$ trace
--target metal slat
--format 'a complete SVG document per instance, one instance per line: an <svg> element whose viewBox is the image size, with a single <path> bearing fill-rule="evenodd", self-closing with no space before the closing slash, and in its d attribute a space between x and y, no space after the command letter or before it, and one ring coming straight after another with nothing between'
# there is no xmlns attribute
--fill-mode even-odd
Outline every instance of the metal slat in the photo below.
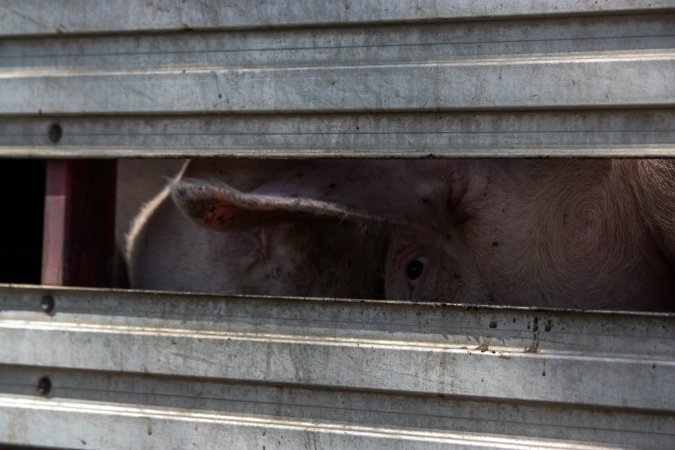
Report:
<svg viewBox="0 0 675 450"><path fill-rule="evenodd" d="M675 46L675 15L671 13L655 14L551 18L524 20L478 21L441 23L416 23L359 27L292 29L268 29L233 32L166 33L143 35L108 35L79 37L19 38L3 41L0 65L5 72L21 74L28 70L47 71L62 69L77 72L95 69L116 72L127 70L138 72L150 68L185 69L199 68L212 69L237 67L250 68L369 65L391 65L400 63L458 61L513 56L536 58L544 55L611 56L613 52L635 52L671 49Z"/></svg>
<svg viewBox="0 0 675 450"><path fill-rule="evenodd" d="M318 156L396 157L445 156L455 157L612 156L673 156L672 107L675 93L675 13L606 15L428 23L422 22L369 26L205 32L55 37L49 39L24 37L4 41L0 53L0 155L16 157L160 157L237 156L281 157ZM65 132L58 146L48 141L48 128L58 122Z"/></svg>
<svg viewBox="0 0 675 450"><path fill-rule="evenodd" d="M329 446L347 447L352 442L376 449L380 438L422 448L430 442L460 445L510 445L524 447L559 446L558 439L574 439L585 445L623 445L628 441L645 448L658 448L672 437L675 397L668 387L674 378L675 315L534 310L526 308L474 307L399 302L337 301L244 297L228 297L53 288L0 288L0 338L5 345L0 357L0 415L16 411L16 417L64 424L71 418L79 423L72 433L63 433L63 445L77 446L78 432L89 435L82 439L97 446L120 446L124 441L105 441L104 431L142 414L155 430L173 425L190 439L196 425L204 422L235 426L239 431L234 445L249 445L274 423L290 436L300 429L309 430ZM43 443L27 436L44 436L31 425L16 434L16 428L6 429L0 441ZM32 397L38 378L49 375L53 386L47 401ZM127 439L146 439L146 427L138 419ZM49 316L39 310L43 295L53 295L54 307ZM363 429L368 441L353 440Z"/></svg>
<svg viewBox="0 0 675 450"><path fill-rule="evenodd" d="M47 373L41 368L23 368L0 366L0 390L8 408L34 409L38 406L47 407L52 400L84 413L67 428L96 419L95 410L109 408L111 422L127 407L143 404L145 408L186 417L188 412L241 418L247 425L279 422L280 417L290 423L311 419L314 423L355 425L370 429L400 427L406 430L429 431L467 437L474 435L488 439L497 435L506 442L516 436L524 443L535 441L567 439L572 435L577 442L601 442L605 446L614 445L665 448L670 445L675 418L662 415L642 414L634 410L616 411L591 410L579 408L558 408L554 405L485 402L466 398L454 399L444 396L411 396L404 393L347 391L285 385L250 384L245 382L159 377L152 378L142 375L75 371L50 368L48 372L53 386L46 403L35 396L35 383ZM154 440L163 438L155 428L150 426ZM79 436L88 442L92 441L87 432ZM77 442L76 432L66 438ZM88 425L81 427L87 430L99 430ZM140 432L131 437L145 436Z"/></svg>
<svg viewBox="0 0 675 450"><path fill-rule="evenodd" d="M181 0L166 0L159 2L116 0L53 0L48 9L38 0L1 0L0 5L0 36L47 35L74 33L107 33L196 29L232 29L265 27L346 25L351 24L472 19L490 17L495 18L529 16L632 13L651 11L672 10L675 6L673 0L607 0L595 2L572 0L561 2L554 0L542 0L535 2L505 2L494 0L475 2L471 0L419 0L412 3L406 0L390 0L385 3L373 1L355 2L329 2L318 8L315 2L306 0L281 0L224 2L216 0L202 0L189 9Z"/></svg>
<svg viewBox="0 0 675 450"><path fill-rule="evenodd" d="M628 157L673 155L675 147L675 111L666 109L652 110L637 109L608 111L507 112L384 114L278 115L253 116L247 115L168 117L70 117L57 120L64 134L57 146L49 140L49 129L55 120L48 118L10 118L0 121L0 155L14 157L41 155L52 157L165 157L169 156L214 157L228 155L255 157L344 156L391 157L431 155L469 157L514 156L621 156Z"/></svg>
<svg viewBox="0 0 675 450"><path fill-rule="evenodd" d="M405 341L387 342L353 339L306 339L295 335L261 336L233 333L218 335L193 333L187 338L182 331L176 332L157 330L148 335L146 331L135 327L119 329L75 325L53 327L44 323L8 322L3 323L4 342L13 349L6 357L5 363L20 365L41 365L111 371L147 372L159 375L201 376L278 383L326 384L336 386L348 379L352 389L380 389L417 393L487 397L503 401L512 400L580 403L594 406L617 407L628 404L641 409L667 409L675 400L674 395L663 390L675 377L675 370L669 361L629 357L608 358L601 362L587 355L577 356L550 354L545 357L533 357L519 348L497 346L489 351L472 353L461 348L415 345ZM588 377L588 383L570 389L564 386L564 380ZM505 390L503 379L522 380L528 374L528 386L516 383ZM633 389L634 380L642 380L652 387L637 391ZM598 385L609 379L613 380L611 389L598 390ZM195 339L204 341L189 354L184 350L194 346ZM73 346L72 342L87 342L88 346ZM107 355L106 361L100 361L97 355ZM499 379L486 375L500 373ZM531 377L536 372L542 377ZM470 349L476 351L478 344Z"/></svg>
<svg viewBox="0 0 675 450"><path fill-rule="evenodd" d="M136 448L142 435L145 448L212 448L224 445L230 448L309 448L332 449L344 448L377 449L483 449L487 447L507 449L548 449L573 448L582 450L606 448L577 441L559 441L519 437L483 436L473 433L457 433L412 430L401 427L394 428L326 423L310 419L296 421L165 409L106 406L77 402L45 401L12 397L0 398L0 419L6 423L11 420L22 425L23 432L9 432L21 436L31 432L32 443L80 448L97 447L127 449ZM63 428L71 430L70 434L64 435ZM124 430L124 433L115 433L110 430Z"/></svg>
<svg viewBox="0 0 675 450"><path fill-rule="evenodd" d="M0 85L4 100L0 105L0 114L10 115L43 113L48 114L151 114L206 112L238 112L255 113L302 112L325 113L347 111L419 111L503 109L634 107L662 107L675 105L675 51L662 51L649 54L619 54L598 59L592 58L564 57L531 59L506 58L484 61L429 63L390 66L266 69L237 69L145 71L141 73L59 73L1 76Z"/></svg>

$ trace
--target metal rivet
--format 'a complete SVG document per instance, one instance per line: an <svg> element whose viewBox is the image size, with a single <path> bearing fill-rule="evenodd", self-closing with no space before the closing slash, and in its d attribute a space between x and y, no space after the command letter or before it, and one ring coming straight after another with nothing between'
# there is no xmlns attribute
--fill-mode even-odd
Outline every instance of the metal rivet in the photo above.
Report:
<svg viewBox="0 0 675 450"><path fill-rule="evenodd" d="M37 386L37 390L40 395L46 396L50 393L52 385L50 379L47 377L42 377L38 382Z"/></svg>
<svg viewBox="0 0 675 450"><path fill-rule="evenodd" d="M51 313L53 310L55 305L55 301L53 297L50 295L44 295L41 301L41 308L43 312L47 313Z"/></svg>
<svg viewBox="0 0 675 450"><path fill-rule="evenodd" d="M52 124L49 129L48 134L49 140L53 143L55 144L59 142L62 137L63 133L63 131L60 125L58 124Z"/></svg>

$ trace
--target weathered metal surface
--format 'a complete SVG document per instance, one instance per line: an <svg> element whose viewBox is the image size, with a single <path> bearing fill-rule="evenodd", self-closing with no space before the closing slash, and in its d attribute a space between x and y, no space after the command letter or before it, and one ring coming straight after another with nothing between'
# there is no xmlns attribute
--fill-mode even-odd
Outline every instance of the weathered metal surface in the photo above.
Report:
<svg viewBox="0 0 675 450"><path fill-rule="evenodd" d="M205 69L327 67L389 65L409 63L464 63L468 65L499 62L508 63L510 58L521 63L535 62L542 57L542 64L549 64L558 58L562 61L610 57L629 57L644 53L645 60L661 51L672 54L675 5L672 12L656 14L610 15L501 20L497 21L484 20L437 23L414 23L349 27L331 27L292 29L265 29L229 32L133 34L90 36L56 36L48 38L17 38L4 40L0 65L6 73L25 76L33 74L62 75L117 72L128 70L132 73L159 68L181 72L201 68ZM63 74L55 69L69 69Z"/></svg>
<svg viewBox="0 0 675 450"><path fill-rule="evenodd" d="M536 310L523 308L477 307L414 303L205 296L5 286L0 289L0 418L0 441L76 447L104 447L131 447L141 441L151 447L167 443L218 442L230 435L230 446L296 447L308 435L322 448L434 447L438 445L555 448L573 445L663 448L675 437L675 391L669 388L675 378L675 315ZM37 397L36 386L41 377L48 377L52 384L46 399ZM44 294L52 295L55 307L47 314L40 308ZM128 426L128 434L108 433L111 427Z"/></svg>
<svg viewBox="0 0 675 450"><path fill-rule="evenodd" d="M48 155L52 157L177 157L188 156L195 157L232 155L255 157L304 156L334 157L338 156L389 157L444 155L471 157L518 156L619 156L628 157L673 155L675 148L675 109L649 109L604 111L507 112L383 114L279 115L269 116L247 115L130 118L124 117L69 117L58 120L64 134L57 146L49 141L47 132L54 120L42 118L8 118L0 121L0 156Z"/></svg>
<svg viewBox="0 0 675 450"><path fill-rule="evenodd" d="M572 448L580 450L606 448L573 440L561 441L490 435L483 436L473 433L455 433L409 429L401 427L370 426L323 422L314 419L294 420L219 414L169 409L103 406L81 402L49 402L12 396L8 398L0 398L0 419L14 419L25 430L36 434L34 441L67 446L71 448L86 448L90 445L107 448L134 449L142 439L143 448L204 448L337 449L343 448L376 449L446 449L450 448L473 449L495 448L512 449L549 449ZM62 431L65 427L72 431L66 437ZM45 422L45 411L52 413ZM43 439L44 435L56 438ZM101 423L108 425L102 430Z"/></svg>
<svg viewBox="0 0 675 450"><path fill-rule="evenodd" d="M254 156L259 157L392 157L675 156L675 0L503 2L446 1L330 2L317 7L313 1L199 2L56 1L0 0L0 156L63 158ZM582 448L615 447L669 448L675 437L675 316L667 314L632 314L398 303L203 296L2 286L0 294L0 442L65 447L126 448L248 447L257 448Z"/></svg>
<svg viewBox="0 0 675 450"><path fill-rule="evenodd" d="M388 10L409 23L388 23L384 12L377 24L312 28L263 27L250 30L137 34L63 35L46 38L21 36L3 40L0 53L0 155L18 157L136 157L255 156L272 157L327 156L476 156L674 156L672 108L675 102L675 3L571 2L559 7L545 2L533 4L488 4L479 16L473 3L440 5L465 20L428 22L402 12L413 6L407 2L386 3ZM48 129L54 122L62 126L63 138L57 145L48 140ZM31 18L36 10L27 2L23 9L11 8ZM223 9L222 18L239 21ZM656 7L661 14L644 13ZM19 16L6 13L5 21Z"/></svg>
<svg viewBox="0 0 675 450"><path fill-rule="evenodd" d="M253 28L264 27L315 26L418 21L432 21L464 19L580 14L615 14L625 12L656 12L675 8L673 0L606 0L590 2L583 0L570 0L563 2L552 0L540 0L536 2L507 2L492 0L477 2L470 0L419 0L412 2L405 0L390 0L385 3L371 0L359 2L328 2L319 9L312 0L277 0L224 2L219 0L201 0L189 8L180 0L147 1L135 0L52 0L48 9L40 0L1 0L0 8L0 36L11 36L31 34L40 35L146 31Z"/></svg>
<svg viewBox="0 0 675 450"><path fill-rule="evenodd" d="M416 111L545 108L660 107L675 104L675 52L663 51L647 54L609 56L599 61L592 58L562 57L524 61L519 58L474 62L423 63L410 65L355 67L305 67L301 68L184 70L171 69L164 72L148 70L139 73L103 74L92 73L46 74L15 74L0 78L0 87L5 101L0 104L0 114L10 115L43 113L52 115L75 114L151 114L206 112L235 112L256 113L301 112L324 113L348 111Z"/></svg>
<svg viewBox="0 0 675 450"><path fill-rule="evenodd" d="M216 112L250 112L423 111L500 108L580 108L672 105L675 101L675 54L673 50L675 35L664 34L674 23L672 14L662 17L628 18L625 29L621 21L603 18L594 20L584 19L572 25L569 21L518 21L504 25L465 23L406 26L376 30L364 27L357 31L327 30L302 33L295 32L237 33L234 39L193 36L180 40L149 37L146 45L132 50L131 39L61 39L61 45L38 50L38 58L33 58L34 40L12 42L7 50L7 63L19 63L0 74L0 90L6 94L0 108L0 114L100 114L112 114ZM227 39L224 50L217 44Z"/></svg>

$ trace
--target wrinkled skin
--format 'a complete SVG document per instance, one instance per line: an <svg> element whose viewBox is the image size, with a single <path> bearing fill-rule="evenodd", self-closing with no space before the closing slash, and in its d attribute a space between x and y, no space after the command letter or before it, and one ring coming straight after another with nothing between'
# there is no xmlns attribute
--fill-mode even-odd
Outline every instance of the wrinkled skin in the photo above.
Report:
<svg viewBox="0 0 675 450"><path fill-rule="evenodd" d="M473 303L640 310L672 310L675 297L675 164L671 161L647 160L504 160L326 161L201 161L191 162L181 179L172 185L172 203L167 193L159 206L138 222L130 242L131 274L149 271L151 280L142 282L138 287L209 291L371 297L383 272L385 298ZM248 263L240 265L229 262L217 270L207 270L221 260L212 252L215 232L233 254L224 254L228 260L250 258L259 245L245 245L246 236L260 232L278 237L271 259L254 259L260 271L279 271L282 288L259 275L246 279ZM330 261L345 260L349 254L358 264L356 272ZM167 262L187 260L180 270L172 269ZM351 293L338 292L339 283L349 283ZM190 279L190 286L170 282L175 278ZM213 280L220 276L229 280L224 287ZM179 222L179 210L193 222ZM327 278L338 283L306 281ZM174 245L180 250L160 256ZM299 244L298 232L309 237ZM351 224L340 231L335 224ZM155 245L145 243L152 235ZM325 247L332 238L335 245Z"/></svg>
<svg viewBox="0 0 675 450"><path fill-rule="evenodd" d="M389 249L386 273L386 295L393 298L444 299L455 302L637 310L668 310L673 308L675 295L672 227L675 217L673 193L658 192L660 207L648 212L638 199L646 192L635 192L636 172L632 161L541 161L473 161L449 164L451 175L442 189L418 195L433 198L430 205L422 202L414 209L418 219L408 218L412 226L401 227L395 232ZM423 261L425 268L419 278L413 279L405 272L411 260ZM654 213L668 211L667 220L659 222ZM666 174L673 184L673 165Z"/></svg>

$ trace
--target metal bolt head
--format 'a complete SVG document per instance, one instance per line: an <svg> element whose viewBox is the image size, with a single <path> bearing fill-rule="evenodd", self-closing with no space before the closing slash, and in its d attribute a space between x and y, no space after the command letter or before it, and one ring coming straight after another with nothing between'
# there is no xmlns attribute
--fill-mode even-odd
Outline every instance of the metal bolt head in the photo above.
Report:
<svg viewBox="0 0 675 450"><path fill-rule="evenodd" d="M53 296L49 295L44 295L41 301L41 307L42 311L46 313L50 313L54 310L55 302Z"/></svg>
<svg viewBox="0 0 675 450"><path fill-rule="evenodd" d="M49 129L48 132L48 136L50 141L55 144L59 142L62 137L63 133L63 131L60 125L58 124L52 124Z"/></svg>
<svg viewBox="0 0 675 450"><path fill-rule="evenodd" d="M52 386L50 379L47 377L43 377L38 381L37 388L37 392L41 395L46 396L50 393Z"/></svg>

